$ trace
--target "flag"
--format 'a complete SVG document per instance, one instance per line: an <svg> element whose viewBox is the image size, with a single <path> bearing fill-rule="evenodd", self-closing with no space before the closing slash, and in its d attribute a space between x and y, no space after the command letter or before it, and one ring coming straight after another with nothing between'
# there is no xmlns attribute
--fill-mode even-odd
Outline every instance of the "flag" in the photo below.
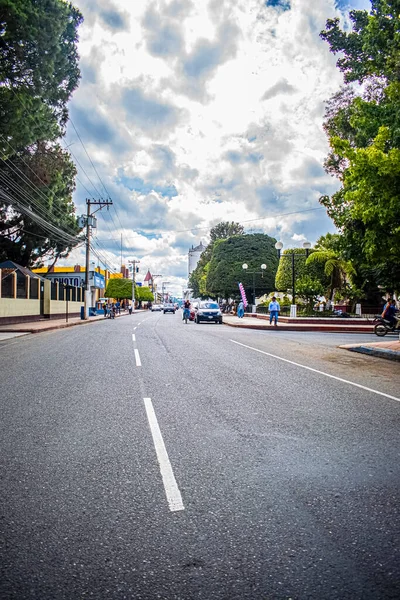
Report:
<svg viewBox="0 0 400 600"><path fill-rule="evenodd" d="M245 308L247 307L248 303L246 296L246 293L244 287L242 283L239 283L239 288L241 295L242 300Z"/></svg>

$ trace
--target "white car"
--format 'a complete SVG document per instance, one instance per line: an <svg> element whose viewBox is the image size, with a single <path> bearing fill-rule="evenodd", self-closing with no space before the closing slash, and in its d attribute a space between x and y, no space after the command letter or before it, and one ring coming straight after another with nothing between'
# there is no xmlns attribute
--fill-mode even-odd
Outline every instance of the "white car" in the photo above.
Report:
<svg viewBox="0 0 400 600"><path fill-rule="evenodd" d="M151 307L151 312L158 311L162 311L163 309L162 305L158 304L153 304Z"/></svg>

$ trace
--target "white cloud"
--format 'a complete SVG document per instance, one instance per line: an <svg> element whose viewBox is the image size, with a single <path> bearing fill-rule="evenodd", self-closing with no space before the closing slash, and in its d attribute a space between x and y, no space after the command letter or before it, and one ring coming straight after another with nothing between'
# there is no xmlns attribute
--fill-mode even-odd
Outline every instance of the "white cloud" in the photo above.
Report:
<svg viewBox="0 0 400 600"><path fill-rule="evenodd" d="M324 173L322 164L329 148L322 127L324 103L343 82L327 45L318 36L328 18L342 15L335 0L291 0L289 11L262 0L136 0L102 1L74 0L86 18L80 32L82 81L70 105L70 115L115 205L109 214L99 217L98 250L119 269L121 238L124 258L139 258L145 267L170 279L178 291L186 281L188 248L206 240L209 227L222 220L240 220L248 230L262 230L289 245L308 239L312 242L334 227L321 209L318 200L320 195L333 192L337 183ZM79 179L75 202L82 213L87 193L106 195L71 125L68 129L67 143L82 166L78 166ZM358 8L364 0L352 0L351 5ZM77 249L67 262L81 255Z"/></svg>

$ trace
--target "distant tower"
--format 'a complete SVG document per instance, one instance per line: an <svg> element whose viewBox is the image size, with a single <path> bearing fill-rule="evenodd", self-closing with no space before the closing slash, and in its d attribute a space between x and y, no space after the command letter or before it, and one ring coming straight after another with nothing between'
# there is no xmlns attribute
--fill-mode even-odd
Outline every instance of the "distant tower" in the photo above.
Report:
<svg viewBox="0 0 400 600"><path fill-rule="evenodd" d="M202 244L202 241L198 246L194 247L192 246L188 253L188 271L189 277L196 267L200 257L202 253L206 248L207 247Z"/></svg>

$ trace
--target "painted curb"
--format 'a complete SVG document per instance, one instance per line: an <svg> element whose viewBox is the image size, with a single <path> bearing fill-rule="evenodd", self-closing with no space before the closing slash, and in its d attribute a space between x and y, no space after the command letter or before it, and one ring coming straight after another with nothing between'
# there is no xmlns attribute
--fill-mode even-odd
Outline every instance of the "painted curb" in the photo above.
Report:
<svg viewBox="0 0 400 600"><path fill-rule="evenodd" d="M353 346L355 347L346 348L348 351L360 353L390 360L395 361L400 361L400 352L388 349L372 347L368 346Z"/></svg>

